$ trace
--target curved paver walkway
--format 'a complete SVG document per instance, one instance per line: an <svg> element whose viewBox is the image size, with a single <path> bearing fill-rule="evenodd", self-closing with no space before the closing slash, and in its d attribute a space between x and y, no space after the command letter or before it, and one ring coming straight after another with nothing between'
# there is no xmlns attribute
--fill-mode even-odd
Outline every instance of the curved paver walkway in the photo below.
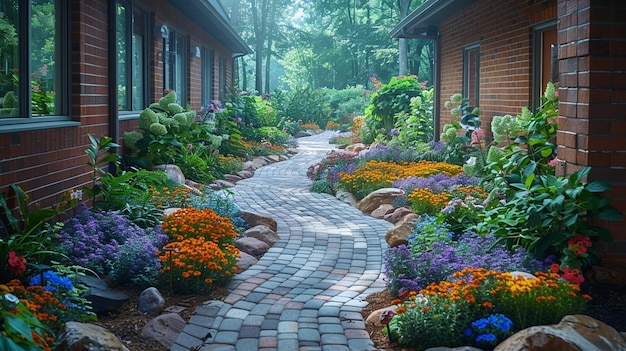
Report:
<svg viewBox="0 0 626 351"><path fill-rule="evenodd" d="M252 267L234 277L228 286L230 293L223 301L211 301L197 308L171 351L196 350L244 351L263 350L293 351L316 350L331 351L354 350L375 350L364 325L361 310L367 303L363 300L370 294L384 289L381 273L383 252L387 247L383 237L391 227L390 223L363 215L359 210L328 195L309 192L310 182L306 176L307 167L321 160L332 147L327 143L333 132L325 132L318 135L299 139L299 153L289 160L269 165L257 170L254 177L240 181L233 189L236 202L244 210L270 216L277 221L280 240Z"/></svg>

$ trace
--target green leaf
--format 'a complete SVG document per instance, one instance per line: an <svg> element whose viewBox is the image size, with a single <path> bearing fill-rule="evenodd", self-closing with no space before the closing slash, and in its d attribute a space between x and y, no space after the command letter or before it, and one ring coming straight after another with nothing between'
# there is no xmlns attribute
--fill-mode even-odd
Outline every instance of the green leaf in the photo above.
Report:
<svg viewBox="0 0 626 351"><path fill-rule="evenodd" d="M595 213L593 217L598 219L612 221L622 221L623 219L623 214L619 211L613 207L604 207Z"/></svg>
<svg viewBox="0 0 626 351"><path fill-rule="evenodd" d="M11 314L3 314L3 318L5 319L5 323L9 326L9 329L16 333L21 335L28 341L32 342L32 336L30 326L25 320L15 315Z"/></svg>
<svg viewBox="0 0 626 351"><path fill-rule="evenodd" d="M598 192L602 192L611 190L611 186L608 182L600 181L595 181L586 185L585 187L588 191L596 193Z"/></svg>
<svg viewBox="0 0 626 351"><path fill-rule="evenodd" d="M535 174L534 173L530 173L527 177L525 181L525 184L526 188L530 188L535 178Z"/></svg>

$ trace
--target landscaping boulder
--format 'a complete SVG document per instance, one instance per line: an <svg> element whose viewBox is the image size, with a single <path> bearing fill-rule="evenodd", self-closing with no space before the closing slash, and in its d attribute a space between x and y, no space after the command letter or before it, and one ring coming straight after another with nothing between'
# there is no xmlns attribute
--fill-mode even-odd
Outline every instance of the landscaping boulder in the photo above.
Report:
<svg viewBox="0 0 626 351"><path fill-rule="evenodd" d="M129 351L129 349L111 332L97 325L88 323L74 322L70 321L65 324L60 333L57 339L58 344L54 350L57 351Z"/></svg>
<svg viewBox="0 0 626 351"><path fill-rule="evenodd" d="M357 201L353 194L344 190L340 189L336 191L335 197L338 199L353 206L357 206Z"/></svg>
<svg viewBox="0 0 626 351"><path fill-rule="evenodd" d="M255 257L245 252L241 251L240 256L237 260L236 267L237 265L238 271L238 272L242 272L246 270L255 264L258 263L258 259Z"/></svg>
<svg viewBox="0 0 626 351"><path fill-rule="evenodd" d="M383 308L374 311L369 314L365 321L366 325L370 325L383 328L382 327L384 326L381 324L381 316L387 311L395 312L396 306L391 306Z"/></svg>
<svg viewBox="0 0 626 351"><path fill-rule="evenodd" d="M243 178L237 175L230 174L226 174L223 176L225 180L234 184L243 179Z"/></svg>
<svg viewBox="0 0 626 351"><path fill-rule="evenodd" d="M129 296L124 293L110 289L107 283L101 279L93 276L82 276L80 281L88 287L88 288L84 295L87 300L91 302L92 312L97 313L108 312L116 310L129 300Z"/></svg>
<svg viewBox="0 0 626 351"><path fill-rule="evenodd" d="M271 163L275 163L281 161L280 156L278 155L269 155L265 157L267 158L266 159L270 161Z"/></svg>
<svg viewBox="0 0 626 351"><path fill-rule="evenodd" d="M291 147L286 149L287 153L291 155L294 155L298 153L298 149L294 147Z"/></svg>
<svg viewBox="0 0 626 351"><path fill-rule="evenodd" d="M346 148L347 151L356 152L358 152L357 153L367 149L367 147L365 144L361 143L356 143L354 144L348 145Z"/></svg>
<svg viewBox="0 0 626 351"><path fill-rule="evenodd" d="M218 186L218 189L232 188L236 185L231 182L227 181L228 180L217 179L212 182L212 184L214 184Z"/></svg>
<svg viewBox="0 0 626 351"><path fill-rule="evenodd" d="M273 218L258 214L250 212L245 211L241 211L239 215L251 228L258 225L263 225L275 232L277 232L277 223Z"/></svg>
<svg viewBox="0 0 626 351"><path fill-rule="evenodd" d="M178 313L166 313L158 316L149 321L142 329L142 336L150 340L154 340L155 341L168 350L170 350L175 343L179 335L183 330L187 323Z"/></svg>
<svg viewBox="0 0 626 351"><path fill-rule="evenodd" d="M153 166L153 170L160 170L165 172L169 180L182 185L186 183L185 177L181 169L177 165L171 164L166 164L164 165L157 165Z"/></svg>
<svg viewBox="0 0 626 351"><path fill-rule="evenodd" d="M405 245L409 242L407 239L416 225L415 220L418 216L414 213L410 213L405 216L391 229L385 234L385 239L389 247L396 247L401 245Z"/></svg>
<svg viewBox="0 0 626 351"><path fill-rule="evenodd" d="M383 188L375 191L369 194L359 202L358 207L363 213L369 214L377 208L384 204L392 204L395 199L404 194L403 190L395 188Z"/></svg>
<svg viewBox="0 0 626 351"><path fill-rule="evenodd" d="M274 243L280 239L277 233L264 225L258 225L246 230L243 234L243 236L248 237L252 237L260 240L266 243L270 246L274 245Z"/></svg>
<svg viewBox="0 0 626 351"><path fill-rule="evenodd" d="M626 342L620 334L612 327L591 317L583 315L566 315L557 325L534 326L520 331L505 340L496 347L494 351L542 351L565 350L602 351L608 350L617 351L626 351Z"/></svg>
<svg viewBox="0 0 626 351"><path fill-rule="evenodd" d="M398 207L400 208L396 208L393 212L389 214L382 218L384 219L391 223L395 224L397 223L403 218L407 215L414 212L409 208L405 207Z"/></svg>
<svg viewBox="0 0 626 351"><path fill-rule="evenodd" d="M251 178L253 176L253 172L243 170L238 172L235 174L243 179Z"/></svg>
<svg viewBox="0 0 626 351"><path fill-rule="evenodd" d="M150 287L142 291L138 299L138 309L142 314L147 315L158 315L164 309L165 305L165 300L156 287Z"/></svg>
<svg viewBox="0 0 626 351"><path fill-rule="evenodd" d="M374 218L381 219L382 219L388 214L392 213L395 209L394 205L388 204L383 204L378 207L378 208L371 212L370 216Z"/></svg>
<svg viewBox="0 0 626 351"><path fill-rule="evenodd" d="M255 257L259 257L266 253L269 249L270 245L258 239L250 237L243 237L235 241L235 245L240 251L245 252Z"/></svg>

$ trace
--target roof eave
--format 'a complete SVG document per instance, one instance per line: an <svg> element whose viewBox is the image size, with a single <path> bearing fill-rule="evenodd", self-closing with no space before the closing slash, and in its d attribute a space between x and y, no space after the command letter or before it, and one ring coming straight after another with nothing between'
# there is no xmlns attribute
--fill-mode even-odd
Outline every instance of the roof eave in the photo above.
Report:
<svg viewBox="0 0 626 351"><path fill-rule="evenodd" d="M390 33L391 37L396 38L412 38L425 35L431 28L436 27L445 19L476 1L472 0L427 0L395 26Z"/></svg>
<svg viewBox="0 0 626 351"><path fill-rule="evenodd" d="M188 0L167 0L175 7L208 33L209 33L217 40L232 52L233 56L238 56L250 54L251 50L243 40L238 33L235 32L219 0L198 0L194 1Z"/></svg>

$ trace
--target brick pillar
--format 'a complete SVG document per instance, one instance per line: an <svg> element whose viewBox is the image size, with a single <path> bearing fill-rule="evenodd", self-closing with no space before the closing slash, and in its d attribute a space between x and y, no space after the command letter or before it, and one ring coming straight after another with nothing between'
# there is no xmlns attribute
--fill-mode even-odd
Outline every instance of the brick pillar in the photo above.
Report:
<svg viewBox="0 0 626 351"><path fill-rule="evenodd" d="M626 20L623 16L626 11L626 2L618 0L599 1L585 0L558 0L558 27L560 86L559 93L560 99L557 137L559 165L556 175L568 175L586 166L592 166L588 181L601 180L609 182L613 189L608 195L613 199L613 205L626 214ZM603 222L598 224L611 230L615 239L613 243L599 247L600 255L605 261L617 260L626 262L626 222Z"/></svg>

